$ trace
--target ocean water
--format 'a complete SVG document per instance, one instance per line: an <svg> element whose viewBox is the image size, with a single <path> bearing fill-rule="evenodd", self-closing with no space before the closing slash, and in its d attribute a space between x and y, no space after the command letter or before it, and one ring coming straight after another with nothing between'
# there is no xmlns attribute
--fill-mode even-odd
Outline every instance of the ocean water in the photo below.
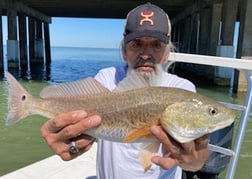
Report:
<svg viewBox="0 0 252 179"><path fill-rule="evenodd" d="M40 135L40 128L46 119L39 116L33 116L15 125L5 126L5 118L7 111L7 92L6 83L4 80L0 80L0 116L2 116L0 123L0 143L1 147L0 152L0 176L17 169L47 157L53 154ZM121 54L120 49L82 48L60 47L52 47L51 53L52 57L52 62L50 68L49 78L45 79L35 80L20 79L20 83L33 95L37 96L42 88L53 83L58 83L76 80L95 75L102 68L113 66L119 66L124 64ZM249 161L251 161L252 155L251 146L252 148L252 123L250 119L248 125L242 147L237 170L235 178L252 178L252 168ZM238 104L242 104L245 97L245 93L234 94L230 94L228 87L219 87L205 84L203 85L197 85L197 91L202 94L218 100ZM187 77L190 81L190 76Z"/></svg>
<svg viewBox="0 0 252 179"><path fill-rule="evenodd" d="M42 68L42 73L34 74L36 75L31 74L30 69L22 78L41 80L44 79L48 81L53 83L57 83L76 80L82 78L90 76L94 76L100 69L107 67L115 66L119 66L124 64L121 54L120 48L116 49L108 48L92 48L70 47L51 47L51 60L52 58L51 64L49 67L49 74L46 74L46 67ZM4 66L5 72L7 69L7 64L6 55L7 53L6 46L4 46ZM19 74L15 70L14 74Z"/></svg>
<svg viewBox="0 0 252 179"><path fill-rule="evenodd" d="M123 65L124 63L123 58L122 60L120 49L113 49L91 48L82 48L60 47L53 47L51 52L52 54L51 72L50 81L53 82L60 82L76 80L82 78L89 76L93 76L101 69L106 67L117 66Z"/></svg>

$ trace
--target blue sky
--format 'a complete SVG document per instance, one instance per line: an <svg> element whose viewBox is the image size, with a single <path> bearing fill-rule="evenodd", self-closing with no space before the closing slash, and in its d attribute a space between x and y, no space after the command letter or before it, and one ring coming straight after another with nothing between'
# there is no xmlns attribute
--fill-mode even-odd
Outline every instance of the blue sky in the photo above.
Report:
<svg viewBox="0 0 252 179"><path fill-rule="evenodd" d="M124 27L125 19L105 19L83 18L52 18L52 22L50 25L50 34L51 46L59 46L82 47L91 47L112 48L119 48L122 37ZM3 38L4 44L6 44L7 36L7 30L6 26L7 24L6 20L6 16L3 16Z"/></svg>

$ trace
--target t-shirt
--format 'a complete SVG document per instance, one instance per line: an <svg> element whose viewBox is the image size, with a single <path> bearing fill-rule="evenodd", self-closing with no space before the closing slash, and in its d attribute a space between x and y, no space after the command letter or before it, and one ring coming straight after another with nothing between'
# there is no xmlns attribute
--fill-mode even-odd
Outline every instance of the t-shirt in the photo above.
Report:
<svg viewBox="0 0 252 179"><path fill-rule="evenodd" d="M181 179L182 171L181 167L174 167L168 170L165 170L158 166L154 164L152 166L147 172L144 172L139 159L140 143L119 143L98 139L97 158L97 178L100 179L168 179ZM127 71L127 67L112 67L103 69L99 71L95 78L98 81L107 88L112 91L116 86L126 75ZM159 84L160 86L181 88L187 90L195 92L195 86L191 82L187 80L170 73L164 72L161 83ZM160 146L158 154L162 155Z"/></svg>

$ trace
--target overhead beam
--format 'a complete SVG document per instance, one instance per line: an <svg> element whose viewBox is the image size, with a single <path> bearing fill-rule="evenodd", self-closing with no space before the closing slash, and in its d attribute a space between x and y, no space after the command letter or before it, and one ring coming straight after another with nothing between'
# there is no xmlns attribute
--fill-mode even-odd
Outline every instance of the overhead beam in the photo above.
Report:
<svg viewBox="0 0 252 179"><path fill-rule="evenodd" d="M214 3L215 2L207 2L209 1L205 2L197 1L194 3L193 4L193 5L188 7L180 13L173 18L171 20L172 25L175 24L180 21L186 18L186 17L191 15L195 13L200 11L202 9Z"/></svg>
<svg viewBox="0 0 252 179"><path fill-rule="evenodd" d="M34 9L33 9L22 3L17 1L13 1L15 8L15 10L19 13L23 13L27 15L28 16L29 16L33 17L42 21L42 22L51 23L51 17L48 16ZM0 3L0 7L3 9L8 9L8 3L11 3L11 1L7 0L1 0Z"/></svg>
<svg viewBox="0 0 252 179"><path fill-rule="evenodd" d="M28 15L29 16L31 16L42 21L42 22L51 23L51 17L48 16L44 14L29 7L25 5L20 2L16 2L17 4L17 11L20 12L21 12Z"/></svg>

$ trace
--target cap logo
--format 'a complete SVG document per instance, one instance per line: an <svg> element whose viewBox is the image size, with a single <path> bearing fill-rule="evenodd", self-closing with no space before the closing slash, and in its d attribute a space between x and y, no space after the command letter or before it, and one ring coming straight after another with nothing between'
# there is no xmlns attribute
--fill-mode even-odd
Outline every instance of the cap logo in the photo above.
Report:
<svg viewBox="0 0 252 179"><path fill-rule="evenodd" d="M144 22L147 22L151 24L149 25L154 25L154 23L152 19L151 18L154 14L154 12L152 11L143 11L142 13L141 11L142 20L141 18L140 25L143 25Z"/></svg>

